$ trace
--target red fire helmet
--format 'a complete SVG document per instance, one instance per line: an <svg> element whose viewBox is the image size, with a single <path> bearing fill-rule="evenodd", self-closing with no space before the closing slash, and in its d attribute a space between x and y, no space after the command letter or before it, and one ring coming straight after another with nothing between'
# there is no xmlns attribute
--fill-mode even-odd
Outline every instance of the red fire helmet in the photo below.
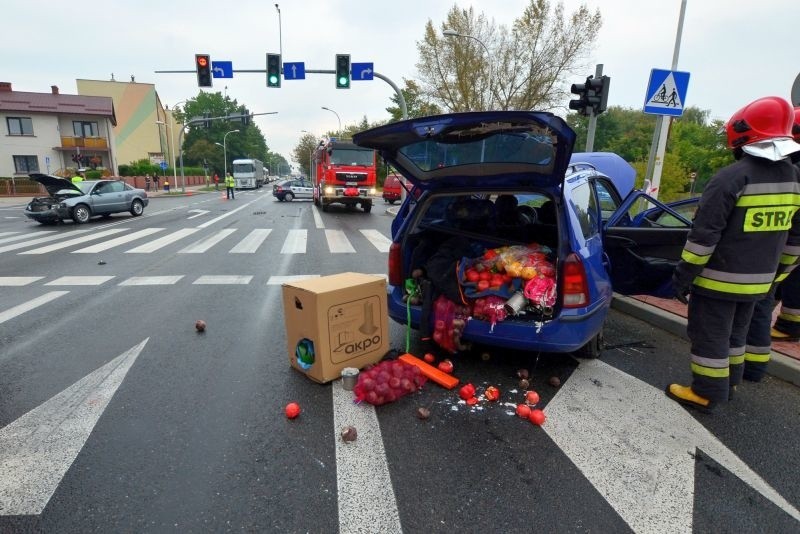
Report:
<svg viewBox="0 0 800 534"><path fill-rule="evenodd" d="M728 148L738 148L759 141L771 139L792 137L792 126L795 121L795 114L790 104L784 98L772 96L757 99L734 113L725 125Z"/></svg>

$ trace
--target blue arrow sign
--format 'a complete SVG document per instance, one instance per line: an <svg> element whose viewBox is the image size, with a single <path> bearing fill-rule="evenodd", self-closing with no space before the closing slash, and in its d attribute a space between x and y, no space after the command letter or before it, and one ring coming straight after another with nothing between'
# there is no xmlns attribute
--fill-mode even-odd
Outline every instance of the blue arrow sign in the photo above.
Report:
<svg viewBox="0 0 800 534"><path fill-rule="evenodd" d="M232 61L212 61L212 72L214 78L233 78L233 72Z"/></svg>
<svg viewBox="0 0 800 534"><path fill-rule="evenodd" d="M644 113L677 116L681 116L684 108L690 74L689 72L674 71L658 69L652 69L646 93L646 99L643 109Z"/></svg>
<svg viewBox="0 0 800 534"><path fill-rule="evenodd" d="M283 74L284 80L294 80L305 79L305 66L304 62L283 62Z"/></svg>
<svg viewBox="0 0 800 534"><path fill-rule="evenodd" d="M168 166L166 162L164 161L163 160L160 164L160 168L163 170L166 170L167 166Z"/></svg>
<svg viewBox="0 0 800 534"><path fill-rule="evenodd" d="M373 80L373 75L374 71L373 67L373 63L351 63L352 81L360 81Z"/></svg>

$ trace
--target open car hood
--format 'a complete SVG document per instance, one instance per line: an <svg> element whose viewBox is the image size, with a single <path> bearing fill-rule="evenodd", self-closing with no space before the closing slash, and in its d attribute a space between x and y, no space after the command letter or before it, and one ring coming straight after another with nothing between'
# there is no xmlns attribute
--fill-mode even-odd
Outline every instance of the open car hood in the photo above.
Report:
<svg viewBox="0 0 800 534"><path fill-rule="evenodd" d="M55 196L59 193L68 192L72 193L73 192L83 195L83 191L69 180L63 178L45 174L34 173L29 175L30 179L43 185L50 196Z"/></svg>
<svg viewBox="0 0 800 534"><path fill-rule="evenodd" d="M357 145L378 150L383 158L415 185L421 189L528 186L557 186L562 183L574 145L576 134L562 119L548 112L517 111L483 111L430 116L393 123L355 134L352 141Z"/></svg>

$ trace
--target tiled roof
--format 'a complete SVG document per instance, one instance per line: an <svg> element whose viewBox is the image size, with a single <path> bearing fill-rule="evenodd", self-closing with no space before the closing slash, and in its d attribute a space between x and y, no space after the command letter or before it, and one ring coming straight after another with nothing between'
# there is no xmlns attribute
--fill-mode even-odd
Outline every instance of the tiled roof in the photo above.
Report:
<svg viewBox="0 0 800 534"><path fill-rule="evenodd" d="M21 92L13 91L11 92L0 92L0 112L34 112L60 114L70 114L95 115L109 117L113 125L116 126L116 120L112 97L87 96L45 93Z"/></svg>

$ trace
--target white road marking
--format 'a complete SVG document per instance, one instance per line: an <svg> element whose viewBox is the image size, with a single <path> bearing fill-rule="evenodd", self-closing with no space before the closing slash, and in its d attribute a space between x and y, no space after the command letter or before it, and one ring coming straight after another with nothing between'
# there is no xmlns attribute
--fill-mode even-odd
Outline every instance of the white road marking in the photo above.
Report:
<svg viewBox="0 0 800 534"><path fill-rule="evenodd" d="M10 277L0 277L0 286L9 287L9 286L18 287L28 285L45 277L40 276L22 277L8 276Z"/></svg>
<svg viewBox="0 0 800 534"><path fill-rule="evenodd" d="M298 275L276 276L272 276L267 280L267 285L281 285L288 282L291 282L313 278L317 278L321 275L316 274L312 275Z"/></svg>
<svg viewBox="0 0 800 534"><path fill-rule="evenodd" d="M12 235L17 234L20 232L14 231L8 231L4 232L0 232L0 237L1 237Z"/></svg>
<svg viewBox="0 0 800 534"><path fill-rule="evenodd" d="M199 228L205 228L247 207L261 199L257 198L240 206L239 207L221 215L202 224L197 227Z"/></svg>
<svg viewBox="0 0 800 534"><path fill-rule="evenodd" d="M381 252L388 252L391 244L391 240L386 237L378 231L373 229L361 229L360 232Z"/></svg>
<svg viewBox="0 0 800 534"><path fill-rule="evenodd" d="M321 216L318 209L316 205L312 205L312 212L315 224L316 229L321 229L325 228L325 226Z"/></svg>
<svg viewBox="0 0 800 534"><path fill-rule="evenodd" d="M43 254L58 250L79 244L122 232L127 231L127 228L117 228L113 229L110 229L57 243L34 249L18 253L20 254Z"/></svg>
<svg viewBox="0 0 800 534"><path fill-rule="evenodd" d="M337 473L339 532L343 534L367 532L402 533L398 509L386 458L380 427L374 407L366 403L354 404L352 392L342 389L342 380L336 380L332 386L334 425L334 438L336 446L336 469ZM338 434L347 425L357 428L357 440L345 443Z"/></svg>
<svg viewBox="0 0 800 534"><path fill-rule="evenodd" d="M30 241L8 245L0 247L0 253L27 247L68 237L73 235L82 234L91 231L88 229L83 230L73 230L68 233L59 233L57 234L34 239Z"/></svg>
<svg viewBox="0 0 800 534"><path fill-rule="evenodd" d="M192 210L188 210L188 213L194 213L196 214L188 217L187 216L187 220L189 220L203 215L210 212L210 210L194 209L190 209Z"/></svg>
<svg viewBox="0 0 800 534"><path fill-rule="evenodd" d="M168 245L195 233L200 230L196 228L184 228L177 231L157 239L151 242L126 251L126 253L151 253Z"/></svg>
<svg viewBox="0 0 800 534"><path fill-rule="evenodd" d="M19 305L13 307L0 313L0 324L1 324L22 314L52 301L60 297L69 293L69 291L52 291Z"/></svg>
<svg viewBox="0 0 800 534"><path fill-rule="evenodd" d="M48 286L95 286L100 285L116 277L114 276L62 276L43 285Z"/></svg>
<svg viewBox="0 0 800 534"><path fill-rule="evenodd" d="M325 229L325 234L330 253L355 253L356 251L348 240L344 231L340 230Z"/></svg>
<svg viewBox="0 0 800 534"><path fill-rule="evenodd" d="M107 250L112 248L147 236L158 232L164 230L163 228L148 228L123 236L118 237L110 240L87 247L73 251L71 253L95 253Z"/></svg>
<svg viewBox="0 0 800 534"><path fill-rule="evenodd" d="M203 275L193 282L193 285L245 285L249 284L253 277L252 275Z"/></svg>
<svg viewBox="0 0 800 534"><path fill-rule="evenodd" d="M800 521L800 513L683 408L665 396L663 392L598 360L582 360L579 366L546 407L547 421L542 427L545 431L635 532L662 532L667 524L670 532L693 532L693 519L695 452L699 449L794 518Z"/></svg>
<svg viewBox="0 0 800 534"><path fill-rule="evenodd" d="M87 441L93 429L128 372L147 342L148 338L30 411L0 430L0 471L3 475L0 479L0 515L37 515L41 514L69 468Z"/></svg>
<svg viewBox="0 0 800 534"><path fill-rule="evenodd" d="M255 253L259 247L272 231L271 229L256 229L251 231L248 235L229 251L229 253Z"/></svg>
<svg viewBox="0 0 800 534"><path fill-rule="evenodd" d="M55 231L40 231L38 232L30 233L12 236L13 237L5 237L0 240L0 244L13 242L18 241L36 236L42 236L48 234L53 234ZM0 235L17 234L17 232L6 232L4 233L0 233Z"/></svg>
<svg viewBox="0 0 800 534"><path fill-rule="evenodd" d="M307 244L307 229L291 229L289 232L281 250L281 254L290 254L305 253Z"/></svg>
<svg viewBox="0 0 800 534"><path fill-rule="evenodd" d="M236 228L227 228L196 242L189 246L179 251L179 253L203 253L207 251L212 247L236 231Z"/></svg>
<svg viewBox="0 0 800 534"><path fill-rule="evenodd" d="M173 276L149 276L131 277L119 283L118 286L139 286L162 285L174 285L185 276L181 275L175 275Z"/></svg>

